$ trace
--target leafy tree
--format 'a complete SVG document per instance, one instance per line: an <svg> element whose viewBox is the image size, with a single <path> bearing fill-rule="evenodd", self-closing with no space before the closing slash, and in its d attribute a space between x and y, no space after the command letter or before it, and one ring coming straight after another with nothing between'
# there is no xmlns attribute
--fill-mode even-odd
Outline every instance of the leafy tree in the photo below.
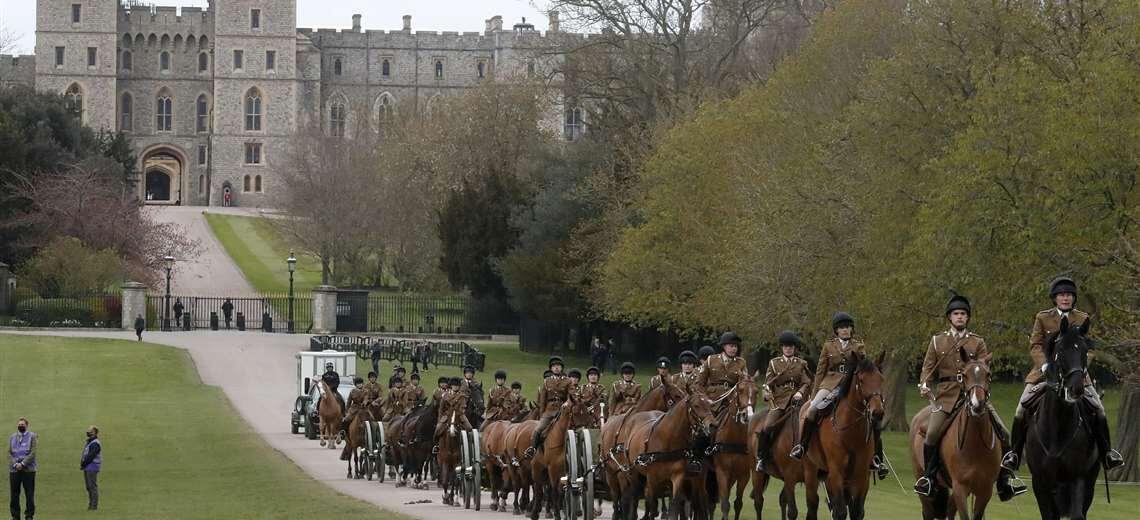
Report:
<svg viewBox="0 0 1140 520"><path fill-rule="evenodd" d="M93 291L103 291L122 280L123 271L121 260L113 250L95 250L86 246L78 239L71 237L60 237L53 240L23 265L19 271L20 279L33 289L40 297L47 298L69 297L83 294Z"/></svg>

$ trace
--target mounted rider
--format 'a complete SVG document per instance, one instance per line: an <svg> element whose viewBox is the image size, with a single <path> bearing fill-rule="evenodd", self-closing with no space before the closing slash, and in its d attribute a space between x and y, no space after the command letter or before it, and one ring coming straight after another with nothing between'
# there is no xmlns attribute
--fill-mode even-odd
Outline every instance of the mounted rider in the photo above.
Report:
<svg viewBox="0 0 1140 520"><path fill-rule="evenodd" d="M405 385L401 394L400 399L402 407L405 411L410 411L424 404L425 398L425 390L420 384L421 378L419 372L413 372L410 377L410 383Z"/></svg>
<svg viewBox="0 0 1140 520"><path fill-rule="evenodd" d="M1063 318L1067 318L1070 325L1078 327L1087 322L1090 316L1074 307L1079 288L1073 278L1062 276L1051 281L1049 294L1055 306L1036 314L1030 338L1030 355L1032 359L1032 369L1025 379L1025 386L1016 410L1012 431L1013 449L1003 458L1002 467L1015 472L1019 467L1025 441L1028 421L1026 415L1028 403L1047 385L1044 373L1048 362L1045 358L1045 340L1058 331ZM1124 461L1120 453L1111 447L1107 418L1099 394L1086 371L1084 382L1085 392L1083 398L1095 411L1095 416L1091 422L1093 434L1103 459L1104 465L1108 470L1123 465ZM1090 362L1094 357L1090 350L1089 355Z"/></svg>
<svg viewBox="0 0 1140 520"><path fill-rule="evenodd" d="M621 379L612 383L611 403L612 415L624 414L629 410L641 399L642 395L641 385L634 380L635 372L635 366L630 362L624 362L620 369Z"/></svg>
<svg viewBox="0 0 1140 520"><path fill-rule="evenodd" d="M488 404L484 416L485 422L500 420L508 420L513 418L513 414L507 415L507 402L511 393L511 389L506 384L507 372L499 368L494 374L495 385L490 391L488 397Z"/></svg>
<svg viewBox="0 0 1140 520"><path fill-rule="evenodd" d="M437 380L437 387L433 393L432 400L433 404L437 404L441 407L443 406L442 402L444 394L449 390L449 378L445 376L440 376Z"/></svg>
<svg viewBox="0 0 1140 520"><path fill-rule="evenodd" d="M655 365L657 373L652 377L649 383L649 390L652 390L663 383L663 379L669 379L671 383L670 360L666 357L659 357Z"/></svg>
<svg viewBox="0 0 1140 520"><path fill-rule="evenodd" d="M527 408L526 398L522 394L522 384L515 380L511 385L511 392L505 402L505 407L512 418L520 413Z"/></svg>
<svg viewBox="0 0 1140 520"><path fill-rule="evenodd" d="M342 432L346 432L349 425L358 413L367 406L368 400L367 401L368 392L364 387L364 379L355 376L353 380L354 388L350 393L348 399L348 408L346 414L342 419L339 429Z"/></svg>
<svg viewBox="0 0 1140 520"><path fill-rule="evenodd" d="M730 331L721 335L719 343L722 349L720 354L713 355L706 359L702 370L697 376L694 389L698 392L711 399L716 399L736 386L740 381L749 377L747 373L747 363L744 358L739 356L740 346L742 341L739 335Z"/></svg>
<svg viewBox="0 0 1140 520"><path fill-rule="evenodd" d="M768 473L767 462L770 458L770 446L773 435L787 414L795 414L811 386L812 380L807 362L795 354L802 345L800 337L791 331L784 331L779 334L777 339L782 355L771 359L767 368L763 387L763 399L769 403L769 409L758 434L757 471Z"/></svg>
<svg viewBox="0 0 1140 520"><path fill-rule="evenodd" d="M329 388L340 405L342 410L347 410L343 396L339 393L340 379L340 375L336 372L334 363L328 361L325 365L325 371L321 378L321 379Z"/></svg>
<svg viewBox="0 0 1140 520"><path fill-rule="evenodd" d="M483 383L473 378L475 374L475 368L469 364L463 367L463 374L462 389L466 393L467 401L467 406L466 413L468 417L481 423L485 409L485 398Z"/></svg>
<svg viewBox="0 0 1140 520"><path fill-rule="evenodd" d="M672 376L672 384L688 394L694 393L697 377L699 373L696 369L697 363L697 356L692 351L686 350L681 352L678 358L682 371Z"/></svg>
<svg viewBox="0 0 1140 520"><path fill-rule="evenodd" d="M537 401L542 410L542 416L532 435L532 445L524 455L529 458L539 448L545 435L545 431L555 418L561 407L578 389L573 381L563 373L564 365L562 358L558 356L554 356L549 359L548 366L552 374L549 378L545 379L539 392Z"/></svg>
<svg viewBox="0 0 1140 520"><path fill-rule="evenodd" d="M600 370L596 366L592 366L587 369L587 382L579 387L579 399L584 405L592 418L589 428L598 428L605 415L605 409L607 397L605 387L598 383L600 376Z"/></svg>
<svg viewBox="0 0 1140 520"><path fill-rule="evenodd" d="M397 377L404 379L406 371L402 365L396 363L393 367L393 373L390 377L388 383L388 388L394 388L394 382Z"/></svg>
<svg viewBox="0 0 1140 520"><path fill-rule="evenodd" d="M713 346L709 345L703 345L698 351L698 364L696 369L698 373L704 370L704 366L707 359L712 356L716 354L716 350Z"/></svg>
<svg viewBox="0 0 1140 520"><path fill-rule="evenodd" d="M455 376L449 380L449 388L443 394L434 437L437 447L441 438L452 424L458 429L465 431L473 430L465 412L468 406L467 394L463 389L464 384L461 378Z"/></svg>
<svg viewBox="0 0 1140 520"><path fill-rule="evenodd" d="M389 391L388 395L381 403L381 407L382 421L388 422L394 417L406 414L405 407L402 397L404 393L402 378L397 377L392 380L393 386Z"/></svg>
<svg viewBox="0 0 1140 520"><path fill-rule="evenodd" d="M366 397L366 402L370 403L380 398L382 394L382 388L378 381L378 375L375 371L370 371L367 376L367 382L364 383L364 388L367 394Z"/></svg>
<svg viewBox="0 0 1140 520"><path fill-rule="evenodd" d="M849 313L841 311L833 315L831 323L835 337L825 342L822 348L812 385L816 393L811 402L805 418L800 427L799 442L788 455L798 460L806 453L812 436L818 426L819 411L828 408L839 395L839 386L847 377L848 372L855 369L855 356L866 355L866 347L863 341L854 338L855 320ZM874 430L875 452L871 466L881 481L890 474L882 453L882 443L879 428L875 425Z"/></svg>
<svg viewBox="0 0 1140 520"><path fill-rule="evenodd" d="M963 386L962 373L966 358L973 359L984 358L989 352L983 338L967 330L972 310L968 298L955 294L946 305L945 313L951 328L932 337L926 353L918 387L922 396L930 400L931 413L928 419L926 436L923 447L924 475L918 479L914 486L916 493L925 496L931 496L934 490L934 483L941 464L940 450L942 437L950 423L949 418L967 389ZM996 485L1001 501L1007 501L1027 491L1023 484L1011 485L1012 471L1003 469L1000 473ZM1009 435L992 404L987 402L988 412L996 434L1001 443L1003 453L1009 453Z"/></svg>

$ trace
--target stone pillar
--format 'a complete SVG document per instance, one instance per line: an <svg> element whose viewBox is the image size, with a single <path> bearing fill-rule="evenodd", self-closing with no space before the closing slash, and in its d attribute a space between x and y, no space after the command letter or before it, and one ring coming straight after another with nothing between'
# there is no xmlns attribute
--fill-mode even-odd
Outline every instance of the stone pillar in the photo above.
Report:
<svg viewBox="0 0 1140 520"><path fill-rule="evenodd" d="M559 12L554 10L548 11L548 32L560 32Z"/></svg>
<svg viewBox="0 0 1140 520"><path fill-rule="evenodd" d="M352 14L352 32L358 33L361 32L361 22L362 14Z"/></svg>
<svg viewBox="0 0 1140 520"><path fill-rule="evenodd" d="M140 315L146 319L146 286L137 282L125 282L122 286L121 325L124 330L133 330L136 317Z"/></svg>
<svg viewBox="0 0 1140 520"><path fill-rule="evenodd" d="M313 307L312 311L313 321L312 333L319 334L336 333L336 312L337 294L335 286L322 285L312 289Z"/></svg>
<svg viewBox="0 0 1140 520"><path fill-rule="evenodd" d="M411 32L411 27L412 15L405 15L402 17L403 21L403 32Z"/></svg>

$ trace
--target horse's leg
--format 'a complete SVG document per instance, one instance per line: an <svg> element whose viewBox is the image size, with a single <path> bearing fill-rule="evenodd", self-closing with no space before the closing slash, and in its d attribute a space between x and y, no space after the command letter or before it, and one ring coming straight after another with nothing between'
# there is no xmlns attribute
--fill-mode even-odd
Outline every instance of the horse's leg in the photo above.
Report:
<svg viewBox="0 0 1140 520"><path fill-rule="evenodd" d="M769 482L769 478L766 474L759 472L753 472L753 484L751 494L754 504L755 516L757 520L761 520L764 501L764 492ZM781 495L781 510L783 507L783 495Z"/></svg>
<svg viewBox="0 0 1140 520"><path fill-rule="evenodd" d="M531 472L531 484L532 492L531 501L532 499L529 515L531 520L537 520L545 501L543 486L544 482L537 466L537 464L532 462Z"/></svg>
<svg viewBox="0 0 1140 520"><path fill-rule="evenodd" d="M846 520L848 516L848 511L843 474L843 465L839 465L838 461L829 466L829 471L825 484L828 495L829 503L833 520Z"/></svg>
<svg viewBox="0 0 1140 520"><path fill-rule="evenodd" d="M1071 482L1070 494L1068 494L1069 506L1068 510L1069 512L1068 516L1070 520L1085 520L1085 487L1086 482L1083 477L1078 477Z"/></svg>
<svg viewBox="0 0 1140 520"><path fill-rule="evenodd" d="M796 504L795 485L794 481L785 483L781 493L781 500L782 504L781 513L782 515L781 520L795 520L798 515L798 509Z"/></svg>
<svg viewBox="0 0 1140 520"><path fill-rule="evenodd" d="M989 502L992 498L993 492L993 486L982 486L978 489L974 490L974 502L972 512L973 520L983 520L985 516L985 512Z"/></svg>
<svg viewBox="0 0 1140 520"><path fill-rule="evenodd" d="M725 464L719 466L713 465L716 466L715 472L715 476L717 484L717 497L721 513L721 520L728 520L728 516L730 507L729 498L731 477L728 473L728 469Z"/></svg>
<svg viewBox="0 0 1140 520"><path fill-rule="evenodd" d="M1042 520L1059 520L1059 517L1055 509L1053 493L1055 484L1051 484L1046 478L1034 478L1031 482Z"/></svg>
<svg viewBox="0 0 1140 520"><path fill-rule="evenodd" d="M818 468L813 465L808 464L804 464L804 473L805 495L806 511L805 516L806 520L817 520L819 503L819 479Z"/></svg>
<svg viewBox="0 0 1140 520"><path fill-rule="evenodd" d="M750 479L746 469L742 468L735 479L736 497L733 504L734 508L734 520L740 520L740 516L743 508L743 497L745 489L748 485Z"/></svg>

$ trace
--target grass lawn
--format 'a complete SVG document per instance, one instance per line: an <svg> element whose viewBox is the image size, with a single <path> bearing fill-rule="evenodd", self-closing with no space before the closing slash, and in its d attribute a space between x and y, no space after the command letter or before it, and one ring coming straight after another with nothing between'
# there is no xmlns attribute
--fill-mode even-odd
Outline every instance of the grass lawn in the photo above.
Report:
<svg viewBox="0 0 1140 520"><path fill-rule="evenodd" d="M920 518L920 503L911 489L914 480L907 448L907 433L887 431L884 435L885 452L898 473L905 491L899 489L899 485L892 477L873 486L868 500L867 519L905 519ZM517 380L523 384L524 393L530 400L535 398L549 355L521 352L515 343L479 343L475 346L487 354L487 371L476 375L488 390L494 384L492 373L500 367L508 372L508 383ZM1103 484L1098 485L1096 498L1091 512L1097 519L1135 519L1140 509L1140 486L1114 483L1112 490L1113 504L1105 504ZM997 520L1022 520L1037 517L1036 502L1031 494L1026 494L1010 503L998 503L996 497L987 511L987 518ZM1007 425L1012 422L1012 416L1022 386L1014 384L997 384L992 390L992 397ZM777 482L769 487L766 493L765 513L771 517L779 516L778 492L782 483ZM458 375L459 369L448 367L432 369L423 374L425 388L434 388L436 379L441 375ZM1111 387L1105 397L1105 403L1114 424L1119 402L1119 391ZM589 365L588 359L582 357L564 356L568 370L575 367L584 371ZM913 391L907 398L907 413L913 414L926 403ZM653 370L649 365L638 365L638 378L646 389ZM742 517L750 520L755 518L751 500L746 498ZM381 363L381 373L384 380L392 373L390 364ZM370 369L367 361L360 361L358 372L364 375ZM616 377L605 373L601 382L608 387ZM804 509L803 489L801 485L798 502L802 516ZM1028 470L1023 466L1023 478L1028 477ZM825 492L821 486L821 495L825 498Z"/></svg>
<svg viewBox="0 0 1140 520"><path fill-rule="evenodd" d="M39 437L37 489L38 518L86 518L86 495L78 465L86 427L98 424L104 444L104 470L100 476L101 500L99 516L118 519L178 518L183 519L245 518L362 517L406 518L340 494L309 477L284 456L268 447L240 418L220 389L201 384L187 352L174 348L114 340L56 338L0 335L0 418L12 432L18 416L27 416Z"/></svg>
<svg viewBox="0 0 1140 520"><path fill-rule="evenodd" d="M212 231L255 289L264 292L287 292L289 278L286 261L290 250L288 243L266 218L226 215L207 213L206 218ZM299 293L308 291L320 284L321 276L320 261L308 254L295 254L298 261L294 279L295 290Z"/></svg>

